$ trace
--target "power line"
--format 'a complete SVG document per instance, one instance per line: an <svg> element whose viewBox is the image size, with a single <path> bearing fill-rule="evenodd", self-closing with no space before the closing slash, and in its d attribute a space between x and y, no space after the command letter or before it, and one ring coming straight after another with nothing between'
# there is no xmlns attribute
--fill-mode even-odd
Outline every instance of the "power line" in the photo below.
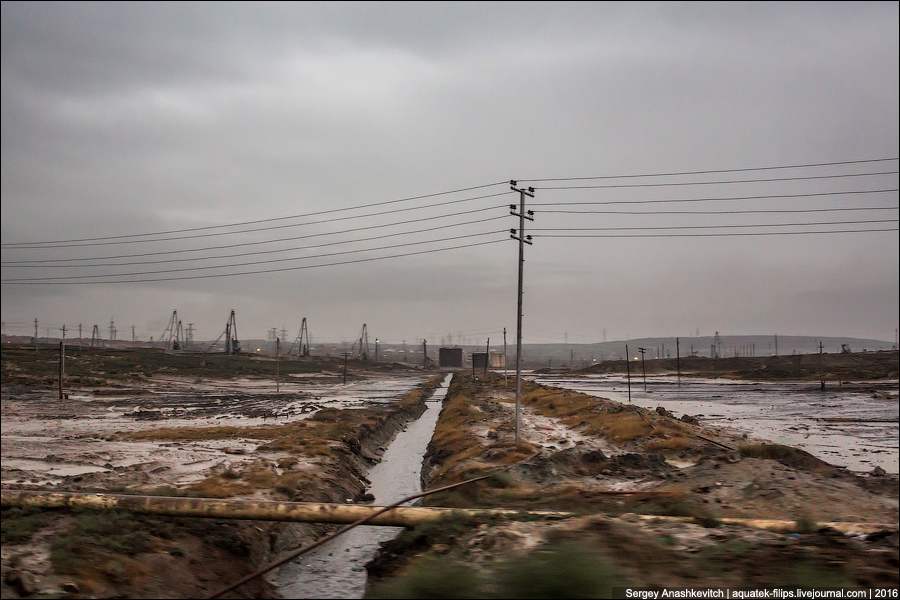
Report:
<svg viewBox="0 0 900 600"><path fill-rule="evenodd" d="M401 202L434 197L495 186L506 183L506 181L498 182L428 194L408 197L386 201L370 203L341 208L310 212L278 217L229 223L220 225L187 228L132 234L126 234L115 236L108 236L92 238L80 238L64 240L54 240L34 242L20 242L16 244L37 244L85 241L95 241L99 240L158 235L215 229L285 220L296 218L319 215L384 205L392 204ZM463 199L456 202L463 202L469 199Z"/></svg>
<svg viewBox="0 0 900 600"><path fill-rule="evenodd" d="M564 181L610 179L633 178L665 176L685 175L708 174L785 169L856 164L893 161L898 160L897 156L889 158L882 158L859 160L812 163L757 167L705 170L634 174L570 177L548 178L528 179L530 178L519 179L519 181L535 182L552 181Z"/></svg>
<svg viewBox="0 0 900 600"><path fill-rule="evenodd" d="M111 277L119 277L206 270L282 262L342 255L417 245L462 239L502 233L506 233L506 229L442 238L377 247L296 257L284 258L206 266L147 271L119 273L108 273L88 275L54 276L45 277L6 279L7 282L49 281L54 280L89 279Z"/></svg>
<svg viewBox="0 0 900 600"><path fill-rule="evenodd" d="M143 261L83 264L43 264L47 263L56 263L65 261L96 260L88 258L28 260L24 261L10 261L0 263L8 268L80 268L104 266L127 266L145 264L161 264L177 262L187 262L279 253L375 240L406 235L411 235L473 224L481 224L500 219L506 219L505 215L497 217L468 221L414 230L353 239L301 246L289 248L236 253L213 256L196 257Z"/></svg>
<svg viewBox="0 0 900 600"><path fill-rule="evenodd" d="M596 235L562 234L535 234L535 237L548 238L663 238L686 237L724 237L757 236L802 235L825 234L864 233L889 232L898 231L900 228L881 228L877 229L845 230L813 231L779 232L746 232L682 234L600 234Z"/></svg>
<svg viewBox="0 0 900 600"><path fill-rule="evenodd" d="M499 193L426 205L340 217L302 223L297 223L223 232L210 233L160 238L108 241L71 244L62 244L48 243L40 246L38 242L5 243L0 245L14 250L32 249L82 247L157 242L212 237L296 227L334 222L396 213L414 210L419 210L463 202L506 195L511 192L503 192ZM473 210L468 212L478 212L490 209L494 207ZM112 239L110 238L93 238L97 239Z"/></svg>
<svg viewBox="0 0 900 600"><path fill-rule="evenodd" d="M318 233L256 241L178 250L171 250L98 257L63 259L39 259L40 263L49 260L60 262L67 262L77 260L99 260L178 254L191 252L259 245L317 237L374 229L412 223L424 222L442 218L476 213L499 208L506 208L506 205L497 205L489 207L434 216L375 225L364 226L336 231ZM491 218L483 221L495 219Z"/></svg>
<svg viewBox="0 0 900 600"><path fill-rule="evenodd" d="M856 190L836 192L825 192L794 194L757 195L736 197L732 196L726 197L710 197L679 199L629 200L580 201L568 202L533 203L529 206L547 206L602 205L635 204L673 203L692 202L725 201L785 198L798 198L847 195L853 195L895 192L900 191L900 188L884 188L872 190Z"/></svg>
<svg viewBox="0 0 900 600"><path fill-rule="evenodd" d="M695 185L732 184L742 183L788 181L827 179L898 174L897 170L891 171L828 175L786 177L782 178L728 180L693 182L644 183L640 184L610 184L598 185L564 186L534 187L538 190L596 189L621 188L661 187Z"/></svg>
<svg viewBox="0 0 900 600"><path fill-rule="evenodd" d="M775 224L734 224L712 225L678 226L647 226L585 227L563 228L532 228L532 231L607 231L630 230L649 230L701 229L738 228L765 227L801 226L824 225L864 224L881 223L891 223L900 221L900 219L880 219L874 220L836 221L779 223Z"/></svg>
<svg viewBox="0 0 900 600"><path fill-rule="evenodd" d="M507 238L502 239L419 251L379 257L364 258L323 264L301 266L218 274L142 279L97 281L67 281L61 282L55 281L43 282L9 282L5 280L0 280L0 284L19 285L80 285L103 284L138 283L183 280L205 279L267 273L291 271L376 261L416 255L428 254L452 250L506 242Z"/></svg>
<svg viewBox="0 0 900 600"><path fill-rule="evenodd" d="M608 214L631 215L667 215L676 214L699 215L738 214L788 213L806 213L852 211L898 210L900 206L889 206L885 207L854 207L807 209L776 209L742 210L704 211L593 211L557 210L535 210L536 213L573 214Z"/></svg>

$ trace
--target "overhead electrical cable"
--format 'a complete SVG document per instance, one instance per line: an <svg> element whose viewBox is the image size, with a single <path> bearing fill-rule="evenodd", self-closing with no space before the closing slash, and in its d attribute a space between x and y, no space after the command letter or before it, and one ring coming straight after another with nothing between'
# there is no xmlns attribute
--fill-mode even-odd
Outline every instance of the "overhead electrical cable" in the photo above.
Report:
<svg viewBox="0 0 900 600"><path fill-rule="evenodd" d="M42 281L79 279L91 279L159 274L164 273L184 272L217 269L310 259L389 249L417 245L427 244L502 233L508 231L504 229L421 241L396 244L378 247L319 254L299 257L292 257L216 265L147 271L118 273L110 273L83 275L53 276L45 277L5 279L8 282Z"/></svg>
<svg viewBox="0 0 900 600"><path fill-rule="evenodd" d="M801 235L824 234L842 234L861 233L894 232L900 230L900 228L880 228L876 229L842 230L815 231L777 232L745 232L711 233L665 234L554 234L536 234L532 237L549 238L664 238L687 237L724 237L757 236Z"/></svg>
<svg viewBox="0 0 900 600"><path fill-rule="evenodd" d="M531 228L527 231L607 231L630 230L660 230L683 229L708 229L731 228L772 227L832 225L887 223L900 222L900 219L880 219L875 220L832 221L779 223L773 224L719 224L697 225L663 226L624 226L602 227L569 227Z"/></svg>
<svg viewBox="0 0 900 600"><path fill-rule="evenodd" d="M364 226L341 230L262 240L196 248L148 252L89 258L59 259L40 259L41 261L50 260L57 262L63 262L73 260L97 260L180 254L182 253L269 244L285 241L290 241L374 229L412 223L424 222L442 218L476 213L499 208L507 208L507 205L497 205L489 207L465 211L461 211L426 217L373 225ZM487 221L492 219L483 219Z"/></svg>
<svg viewBox="0 0 900 600"><path fill-rule="evenodd" d="M337 262L289 267L228 273L155 278L116 280L90 281L10 282L6 280L0 280L0 284L9 285L45 285L126 284L167 281L220 278L256 274L293 271L369 262L454 250L507 242L507 238L501 239L419 251L377 257L363 258Z"/></svg>
<svg viewBox="0 0 900 600"><path fill-rule="evenodd" d="M662 211L637 211L591 210L535 210L534 213L555 214L602 214L625 215L672 215L676 214L693 215L754 214L779 213L808 213L854 211L898 210L900 206L887 206L885 207L850 207L807 209L775 209L741 210L703 211L680 211L676 210Z"/></svg>
<svg viewBox="0 0 900 600"><path fill-rule="evenodd" d="M589 189L634 188L703 185L737 184L744 183L773 182L828 179L898 174L894 171L886 171L862 173L839 174L808 176L800 176L776 178L728 180L679 182L651 183L590 185L534 187L537 190L556 190Z"/></svg>
<svg viewBox="0 0 900 600"><path fill-rule="evenodd" d="M90 238L80 238L61 240L52 240L32 242L19 242L23 244L37 244L88 241L157 235L207 230L278 221L304 217L320 215L385 205L420 199L424 199L490 187L507 183L507 181L498 182L428 194L408 197L392 200L363 204L347 207L323 210L277 217L228 223L228 224L205 226L140 233ZM480 198L474 198L458 200L454 202L463 202Z"/></svg>
<svg viewBox="0 0 900 600"><path fill-rule="evenodd" d="M188 262L279 253L353 243L436 231L473 224L481 224L496 220L506 219L507 215L483 219L473 220L419 229L346 240L328 242L288 248L235 253L221 255L142 261L114 262L82 264L70 264L75 261L90 260L98 260L89 258L53 259L38 259L32 260L0 262L0 265L10 268L81 268L101 266L125 266L145 264L160 264L178 262ZM64 261L67 264L56 264Z"/></svg>
<svg viewBox="0 0 900 600"><path fill-rule="evenodd" d="M857 190L833 192L825 192L794 194L753 195L749 196L706 197L696 198L672 199L628 200L577 201L565 202L543 202L529 203L529 207L548 206L603 205L632 204L676 203L691 202L730 201L765 199L788 198L801 198L831 196L868 194L898 192L900 188L883 188L871 190Z"/></svg>
<svg viewBox="0 0 900 600"><path fill-rule="evenodd" d="M13 250L34 249L65 248L161 242L239 234L321 224L383 215L435 207L478 199L490 198L505 195L512 192L503 192L496 194L419 206L395 209L370 213L325 219L317 221L312 221L231 231L188 235L163 238L136 239L64 244L49 243L42 245L36 245L39 243L11 243L1 244L4 248ZM493 206L455 214L467 214L489 210L496 207Z"/></svg>
<svg viewBox="0 0 900 600"><path fill-rule="evenodd" d="M668 176L729 173L738 172L818 167L896 161L898 157L881 158L843 161L795 164L755 167L721 169L646 173L638 174L629 174L548 178L524 178L517 180L524 182L565 181L586 180L653 177Z"/></svg>

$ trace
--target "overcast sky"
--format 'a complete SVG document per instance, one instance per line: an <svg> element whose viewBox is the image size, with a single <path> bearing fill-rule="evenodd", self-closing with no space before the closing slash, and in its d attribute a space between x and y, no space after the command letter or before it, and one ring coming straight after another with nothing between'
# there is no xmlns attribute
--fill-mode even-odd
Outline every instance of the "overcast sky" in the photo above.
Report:
<svg viewBox="0 0 900 600"><path fill-rule="evenodd" d="M352 206L507 180L739 168L898 156L898 3L705 4L414 4L48 4L2 3L2 239L4 243L109 236L225 224ZM539 238L527 249L525 341L591 341L642 336L761 333L841 335L892 339L898 313L898 232L863 234L709 238ZM285 326L293 337L304 315L317 339L351 339L365 321L372 335L396 342L470 331L471 340L515 324L516 244L507 242L388 260L245 276L113 285L2 286L2 314L9 332L27 333L35 316L45 326L118 322L121 332L134 323L139 337L158 336L173 308L206 339L220 334L229 308L236 308L241 337L264 336L267 328ZM502 239L515 223L502 205L518 199L511 195L379 216L198 239L37 250L3 248L3 261L106 256L196 248L334 231L496 206L483 212L353 233L155 258L171 258L289 248L484 219L483 224L289 253L123 267L2 269L3 279L148 271L320 254L494 231L492 235L331 257L171 274L181 276L315 264ZM897 174L760 183L537 192L536 203L791 194L898 188ZM782 214L694 215L538 214L533 227L621 227L897 219L897 210ZM897 192L875 194L636 206L635 210L771 209L897 206ZM729 174L579 182L590 184L679 182L897 171L896 162ZM504 192L500 186L317 218L322 219ZM628 205L556 207L625 210ZM896 222L830 228L896 227ZM303 224L303 218L265 224Z"/></svg>

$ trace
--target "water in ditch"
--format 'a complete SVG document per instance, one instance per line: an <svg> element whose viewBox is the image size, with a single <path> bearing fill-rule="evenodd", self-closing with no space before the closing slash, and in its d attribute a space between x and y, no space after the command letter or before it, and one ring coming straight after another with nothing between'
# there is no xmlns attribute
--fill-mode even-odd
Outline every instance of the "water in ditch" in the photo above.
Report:
<svg viewBox="0 0 900 600"><path fill-rule="evenodd" d="M365 591L367 574L364 566L375 556L380 544L397 536L403 528L360 526L282 568L277 575L277 587L281 597L302 599L323 598L361 598ZM368 491L375 497L374 504L384 505L421 491L421 469L424 453L433 433L452 375L448 375L430 398L421 417L399 433L388 447L379 463L372 468L368 475L371 484Z"/></svg>

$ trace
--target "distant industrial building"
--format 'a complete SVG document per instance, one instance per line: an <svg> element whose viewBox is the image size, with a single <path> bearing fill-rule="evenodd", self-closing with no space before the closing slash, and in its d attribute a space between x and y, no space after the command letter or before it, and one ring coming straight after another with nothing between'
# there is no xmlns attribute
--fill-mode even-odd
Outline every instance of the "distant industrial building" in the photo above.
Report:
<svg viewBox="0 0 900 600"><path fill-rule="evenodd" d="M473 368L478 369L485 369L487 366L487 360L488 355L484 352L473 352L471 356L472 356L472 362Z"/></svg>
<svg viewBox="0 0 900 600"><path fill-rule="evenodd" d="M463 352L462 348L453 348L441 347L439 350L439 366L442 368L463 368Z"/></svg>

